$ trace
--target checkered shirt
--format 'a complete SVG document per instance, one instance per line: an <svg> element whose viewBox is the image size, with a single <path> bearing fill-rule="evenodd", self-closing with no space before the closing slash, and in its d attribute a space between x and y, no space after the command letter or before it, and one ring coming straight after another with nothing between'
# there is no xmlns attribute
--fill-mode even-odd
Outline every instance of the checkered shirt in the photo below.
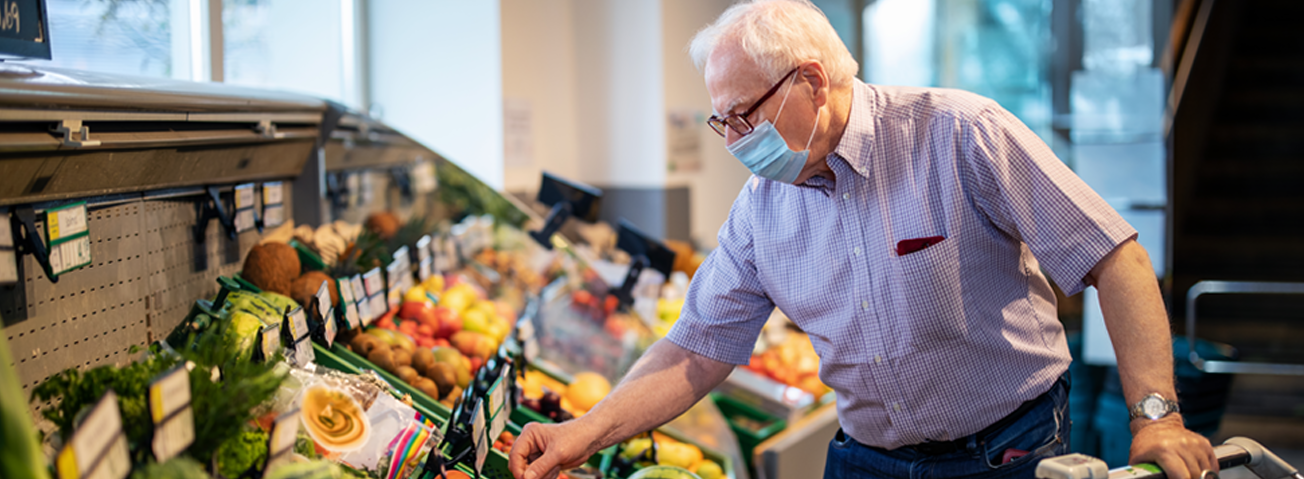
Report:
<svg viewBox="0 0 1304 479"><path fill-rule="evenodd" d="M977 432L1048 389L1071 361L1052 290L1042 270L1070 295L1080 292L1091 268L1118 245L1136 235L1136 231L1062 163L1032 131L992 100L957 90L874 86L856 82L847 128L836 150L826 158L837 181L816 177L798 186L752 177L744 186L718 236L719 244L696 274L680 318L667 337L675 344L714 360L746 365L763 324L776 305L809 335L820 358L820 379L836 391L840 425L858 442L888 449L935 440L950 440ZM946 239L899 256L899 241L940 236Z"/></svg>

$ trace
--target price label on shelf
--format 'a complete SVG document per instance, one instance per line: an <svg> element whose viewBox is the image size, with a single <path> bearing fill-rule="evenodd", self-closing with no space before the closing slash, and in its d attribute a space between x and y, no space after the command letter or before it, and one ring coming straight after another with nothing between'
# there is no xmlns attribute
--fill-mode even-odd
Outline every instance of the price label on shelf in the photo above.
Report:
<svg viewBox="0 0 1304 479"><path fill-rule="evenodd" d="M263 184L263 203L266 205L278 205L283 203L283 186L282 182L268 182Z"/></svg>
<svg viewBox="0 0 1304 479"><path fill-rule="evenodd" d="M120 479L127 476L131 468L131 463L126 438L123 430L117 395L111 389L100 399L73 434L71 439L60 452L56 459L56 471L61 479L93 478Z"/></svg>
<svg viewBox="0 0 1304 479"><path fill-rule="evenodd" d="M400 305L403 292L402 291L402 262L396 258L388 265L387 269L388 307L391 309L396 308Z"/></svg>
<svg viewBox="0 0 1304 479"><path fill-rule="evenodd" d="M234 221L234 225L237 232L238 233L253 229L256 225L256 220L253 208L236 210Z"/></svg>
<svg viewBox="0 0 1304 479"><path fill-rule="evenodd" d="M254 183L246 183L234 187L235 207L238 210L249 208L253 208L255 205L255 200Z"/></svg>
<svg viewBox="0 0 1304 479"><path fill-rule="evenodd" d="M53 277L89 265L92 261L87 208L84 201L48 209L45 215L47 249Z"/></svg>
<svg viewBox="0 0 1304 479"><path fill-rule="evenodd" d="M47 244L75 237L89 231L88 224L88 216L86 204L84 201L49 209L46 213Z"/></svg>
<svg viewBox="0 0 1304 479"><path fill-rule="evenodd" d="M475 462L475 469L477 473L482 472L484 464L487 458L489 448L492 441L488 439L486 428L486 412L484 409L484 401L477 401L473 410L472 431L472 438L476 453Z"/></svg>
<svg viewBox="0 0 1304 479"><path fill-rule="evenodd" d="M281 347L281 324L272 324L264 327L259 333L260 334L259 341L264 361L269 360L274 357Z"/></svg>
<svg viewBox="0 0 1304 479"><path fill-rule="evenodd" d="M372 321L384 315L388 311L385 294L376 294L369 298L369 308L372 315Z"/></svg>
<svg viewBox="0 0 1304 479"><path fill-rule="evenodd" d="M337 286L340 297L340 306L344 308L343 311L344 318L350 329L359 328L361 325L358 314L358 310L351 282L346 278L342 278L337 281Z"/></svg>
<svg viewBox="0 0 1304 479"><path fill-rule="evenodd" d="M291 341L296 342L310 332L306 320L306 316L301 306L296 308L286 313L285 317Z"/></svg>
<svg viewBox="0 0 1304 479"><path fill-rule="evenodd" d="M494 390L491 394L489 399L492 418L490 425L488 438L491 440L496 440L506 428L507 423L511 412L507 407L507 396L511 380L511 369L509 365L504 365L495 386Z"/></svg>
<svg viewBox="0 0 1304 479"><path fill-rule="evenodd" d="M290 461L296 440L299 427L299 418L300 410L296 408L277 417L273 425L268 441L268 457L264 471L264 475L280 465Z"/></svg>
<svg viewBox="0 0 1304 479"><path fill-rule="evenodd" d="M365 297L369 297L383 292L384 284L381 271L379 267L376 267L366 273L363 277L365 288Z"/></svg>
<svg viewBox="0 0 1304 479"><path fill-rule="evenodd" d="M416 242L416 250L418 259L418 263L420 263L430 259L431 255L430 246L431 248L432 239L430 235L424 235Z"/></svg>
<svg viewBox="0 0 1304 479"><path fill-rule="evenodd" d="M337 333L337 327L328 284L329 279L322 281L316 294L316 310L318 315L318 319L322 325L322 330L321 335L325 342L325 347L330 348L333 344L334 339Z"/></svg>
<svg viewBox="0 0 1304 479"><path fill-rule="evenodd" d="M357 312L361 325L365 327L373 321L374 315L371 313L370 302L369 298L364 297L359 299L356 304Z"/></svg>
<svg viewBox="0 0 1304 479"><path fill-rule="evenodd" d="M164 462L185 450L195 439L190 385L188 371L183 365L174 368L162 374L150 384L149 393L151 416L155 429L152 446L157 461Z"/></svg>
<svg viewBox="0 0 1304 479"><path fill-rule="evenodd" d="M265 207L263 218L265 226L270 227L280 226L284 221L284 206L279 204Z"/></svg>
<svg viewBox="0 0 1304 479"><path fill-rule="evenodd" d="M433 260L429 258L421 261L418 267L418 277L420 281L425 282L433 273Z"/></svg>
<svg viewBox="0 0 1304 479"><path fill-rule="evenodd" d="M368 293L364 287L361 275L355 275L349 279L349 284L352 290L353 296L355 300L360 301L368 297Z"/></svg>
<svg viewBox="0 0 1304 479"><path fill-rule="evenodd" d="M297 365L306 367L314 363L315 359L315 351L312 346L312 341L309 337L305 337L295 342L293 363Z"/></svg>

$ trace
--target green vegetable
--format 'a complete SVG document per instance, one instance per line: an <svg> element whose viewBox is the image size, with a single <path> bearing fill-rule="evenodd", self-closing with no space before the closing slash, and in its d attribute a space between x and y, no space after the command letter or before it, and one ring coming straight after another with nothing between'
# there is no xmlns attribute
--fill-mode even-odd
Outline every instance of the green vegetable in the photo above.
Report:
<svg viewBox="0 0 1304 479"><path fill-rule="evenodd" d="M267 456L268 434L254 427L246 425L239 435L230 438L219 446L216 453L216 459L218 470L222 475L228 478L235 478L241 475L245 471L262 463Z"/></svg>
<svg viewBox="0 0 1304 479"><path fill-rule="evenodd" d="M319 458L313 441L307 434L300 432L296 437L295 445L293 449L295 453L299 454L309 459L315 459Z"/></svg>
<svg viewBox="0 0 1304 479"><path fill-rule="evenodd" d="M60 398L58 404L42 411L42 416L56 425L61 436L69 439L74 431L75 420L79 412L94 405L110 388L118 395L123 427L134 464L144 464L150 456L150 442L153 426L149 411L148 398L149 383L155 376L178 364L178 358L160 354L151 354L141 361L121 367L106 365L83 372L76 369L69 369L55 374L34 388L31 396L33 402L42 402Z"/></svg>
<svg viewBox="0 0 1304 479"><path fill-rule="evenodd" d="M343 470L334 463L325 461L312 461L299 463L290 463L276 467L266 475L264 479L339 479L345 477Z"/></svg>
<svg viewBox="0 0 1304 479"><path fill-rule="evenodd" d="M190 456L206 462L222 443L241 434L242 429L256 416L259 406L271 400L288 374L288 370L278 369L279 360L255 362L249 354L241 354L237 337L224 332L227 323L223 322L218 331L200 336L192 348L184 348L183 355L198 365L190 374L195 426L195 441L188 450ZM215 382L212 377L213 366L218 366L222 377Z"/></svg>
<svg viewBox="0 0 1304 479"><path fill-rule="evenodd" d="M206 471L203 465L191 458L183 456L179 456L164 463L150 463L144 467L136 469L129 477L133 479L210 479L211 477Z"/></svg>
<svg viewBox="0 0 1304 479"><path fill-rule="evenodd" d="M528 216L496 191L449 161L437 161L438 192L442 203L453 213L453 219L466 215L492 215L496 220L519 228L528 220Z"/></svg>

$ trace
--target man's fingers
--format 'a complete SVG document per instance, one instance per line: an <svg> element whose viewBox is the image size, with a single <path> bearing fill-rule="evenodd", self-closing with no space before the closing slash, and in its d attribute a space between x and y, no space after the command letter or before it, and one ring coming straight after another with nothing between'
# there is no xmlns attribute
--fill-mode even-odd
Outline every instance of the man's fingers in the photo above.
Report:
<svg viewBox="0 0 1304 479"><path fill-rule="evenodd" d="M1199 473L1199 470L1189 471L1187 461L1183 458L1177 455L1169 453L1165 453L1157 458L1155 461L1169 479L1183 479L1195 477L1194 475ZM1190 466L1195 466L1195 462L1191 461Z"/></svg>
<svg viewBox="0 0 1304 479"><path fill-rule="evenodd" d="M552 479L557 477L560 472L560 466L556 460L555 454L550 453L546 453L529 465L521 479Z"/></svg>

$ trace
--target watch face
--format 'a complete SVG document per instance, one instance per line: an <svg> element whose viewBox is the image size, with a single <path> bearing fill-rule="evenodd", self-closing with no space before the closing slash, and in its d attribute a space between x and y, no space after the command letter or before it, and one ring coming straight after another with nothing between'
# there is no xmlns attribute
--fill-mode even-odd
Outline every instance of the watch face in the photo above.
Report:
<svg viewBox="0 0 1304 479"><path fill-rule="evenodd" d="M1145 416L1151 419L1158 419L1164 416L1167 412L1167 408L1163 400L1158 397L1151 396L1146 398L1142 402L1142 409Z"/></svg>

